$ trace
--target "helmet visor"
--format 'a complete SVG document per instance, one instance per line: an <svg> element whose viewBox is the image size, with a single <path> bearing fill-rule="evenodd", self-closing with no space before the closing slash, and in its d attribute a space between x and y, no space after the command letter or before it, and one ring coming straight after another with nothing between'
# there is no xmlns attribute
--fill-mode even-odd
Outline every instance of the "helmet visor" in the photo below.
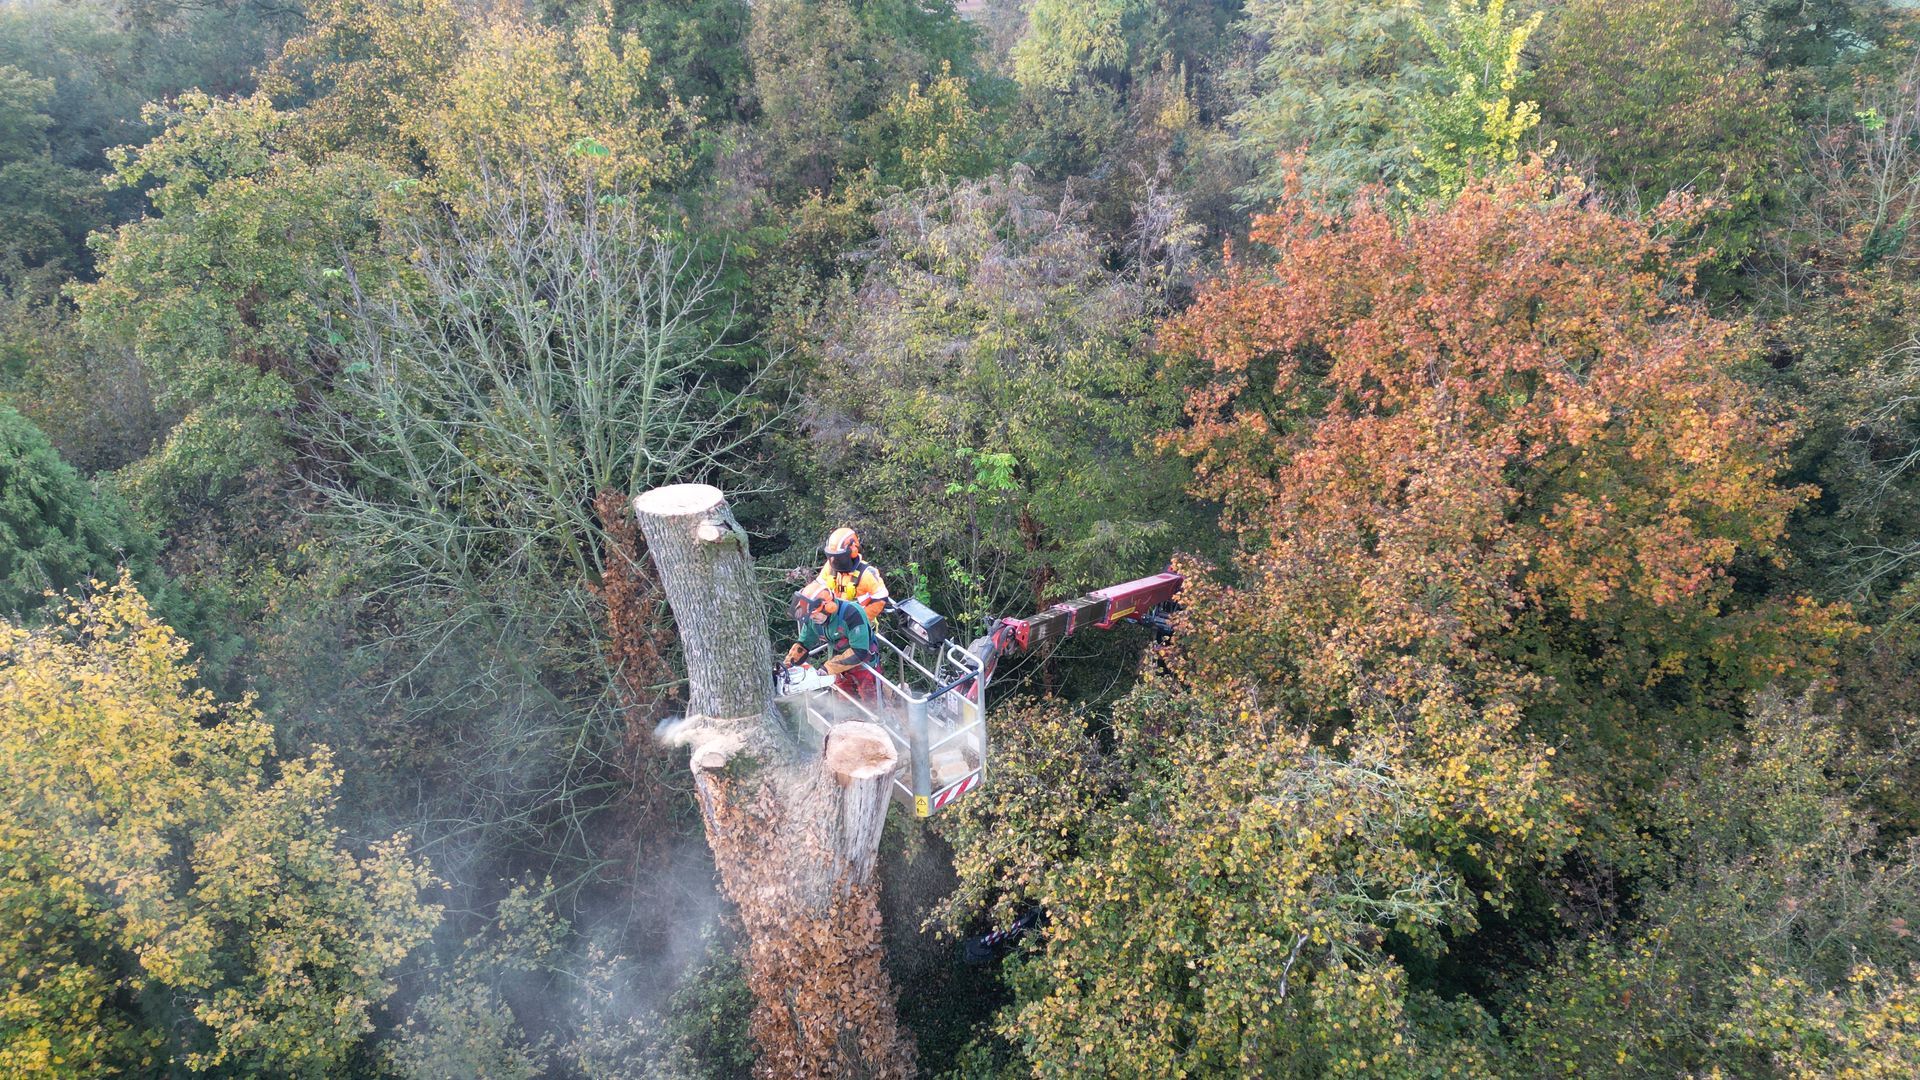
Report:
<svg viewBox="0 0 1920 1080"><path fill-rule="evenodd" d="M803 591L795 593L792 599L792 607L793 617L797 622L808 620L819 599Z"/></svg>

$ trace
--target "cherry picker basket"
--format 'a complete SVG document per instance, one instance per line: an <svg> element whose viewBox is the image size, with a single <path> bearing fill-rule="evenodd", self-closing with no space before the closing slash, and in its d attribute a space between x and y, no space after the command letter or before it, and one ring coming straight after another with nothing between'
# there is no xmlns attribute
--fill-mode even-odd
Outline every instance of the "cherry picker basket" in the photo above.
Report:
<svg viewBox="0 0 1920 1080"><path fill-rule="evenodd" d="M893 779L893 796L918 817L927 818L980 785L986 760L987 736L984 711L986 668L979 657L947 640L906 649L875 631L876 659L863 667L873 676L871 696L849 693L825 674L807 675L807 669L784 669L776 689L778 703L801 741L820 747L833 724L856 719L874 723L889 733L904 764Z"/></svg>

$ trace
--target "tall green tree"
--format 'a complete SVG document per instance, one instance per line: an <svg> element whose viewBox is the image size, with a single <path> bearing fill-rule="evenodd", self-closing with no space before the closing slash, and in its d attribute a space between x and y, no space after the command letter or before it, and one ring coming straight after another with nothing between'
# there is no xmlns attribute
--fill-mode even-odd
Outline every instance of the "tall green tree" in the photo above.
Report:
<svg viewBox="0 0 1920 1080"><path fill-rule="evenodd" d="M66 273L86 276L92 267L85 234L136 216L143 206L137 190L103 190L97 177L110 169L107 153L113 147L143 142L156 132L142 114L144 106L195 89L215 94L243 93L252 88L252 73L298 18L293 7L273 4L117 4L102 0L25 0L0 9L0 67L16 68L47 88L40 131L12 134L1 142L0 179L0 232L14 245L56 245L32 258L59 263Z"/></svg>
<svg viewBox="0 0 1920 1080"><path fill-rule="evenodd" d="M1750 252L1762 230L1783 208L1785 189L1778 165L1790 156L1794 135L1787 99L1780 85L1737 47L1733 6L1720 0L1576 0L1558 10L1541 46L1542 59L1531 84L1541 108L1542 136L1591 173L1605 193L1641 209L1651 208L1676 190L1713 198L1719 204L1706 223L1700 241L1714 251L1720 267L1731 267Z"/></svg>
<svg viewBox="0 0 1920 1080"><path fill-rule="evenodd" d="M36 78L19 68L0 63L0 238L0 261L35 266L51 263L78 266L84 262L82 240L99 212L99 190L87 174L55 159L50 134L56 122L47 111L55 94L53 81Z"/></svg>
<svg viewBox="0 0 1920 1080"><path fill-rule="evenodd" d="M1732 8L1741 49L1771 70L1820 70L1843 68L1863 51L1887 44L1895 44L1911 33L1911 14L1902 5L1890 0L1733 0Z"/></svg>
<svg viewBox="0 0 1920 1080"><path fill-rule="evenodd" d="M297 122L261 95L229 101L189 93L176 102L165 132L145 147L120 153L117 183L149 186L154 214L94 238L101 279L74 289L83 327L100 348L129 347L161 389L159 404L182 415L157 452L130 468L122 478L127 491L149 518L164 527L244 490L249 473L289 459L283 415L295 408L297 389L316 377L323 316L341 294L338 271L344 259L379 250L379 202L396 179L391 170L349 154L319 163L286 148Z"/></svg>
<svg viewBox="0 0 1920 1080"><path fill-rule="evenodd" d="M1100 226L1117 234L1125 229L1130 209L1152 187L1177 189L1192 202L1223 202L1237 175L1227 148L1214 129L1228 104L1227 71L1240 52L1233 25L1242 12L1240 0L1181 0L1171 3L1145 3L1132 0L1046 0L1027 6L1018 39L1012 44L1006 65L1020 91L1007 127L1019 159L1050 180L1071 177L1096 204L1092 214Z"/></svg>
<svg viewBox="0 0 1920 1080"><path fill-rule="evenodd" d="M1220 0L1178 0L1172 3L1153 3L1146 0L1040 0L1027 6L1025 32L1012 49L1013 73L1028 90L1068 91L1087 83L1102 82L1124 91L1127 82L1151 71L1165 59L1180 67L1197 67L1205 61L1239 11L1240 3Z"/></svg>
<svg viewBox="0 0 1920 1080"><path fill-rule="evenodd" d="M1238 0L1178 0L1172 3L1150 3L1143 0L1040 0L1027 6L1024 31L1011 50L1012 74L1030 92L1041 90L1067 91L1096 82L1124 92L1130 83L1165 65L1196 71L1217 58L1214 52L1224 46L1229 27L1242 11Z"/></svg>
<svg viewBox="0 0 1920 1080"><path fill-rule="evenodd" d="M1390 188L1413 181L1419 169L1412 133L1428 51L1418 32L1421 5L1404 0L1334 0L1310 4L1287 0L1248 0L1244 27L1260 46L1250 65L1247 98L1230 119L1238 149L1249 159L1253 175L1239 190L1244 201L1263 205L1287 193L1290 155L1305 148L1297 170L1307 191L1342 200L1368 184L1383 183Z"/></svg>
<svg viewBox="0 0 1920 1080"><path fill-rule="evenodd" d="M886 159L887 105L895 96L944 76L971 79L976 70L973 56L975 33L947 0L772 0L754 5L746 46L752 71L757 138L768 154L774 192L786 196L831 188L836 181Z"/></svg>
<svg viewBox="0 0 1920 1080"><path fill-rule="evenodd" d="M1244 27L1260 43L1258 55L1246 73L1247 96L1231 119L1239 152L1249 157L1254 176L1239 191L1247 202L1265 202L1299 189L1338 205L1366 186L1378 184L1412 198L1453 195L1474 175L1502 169L1517 161L1522 141L1538 122L1536 106L1520 95L1524 50L1545 15L1511 17L1505 2L1418 3L1413 0L1357 0L1311 5L1252 1Z"/></svg>
<svg viewBox="0 0 1920 1080"><path fill-rule="evenodd" d="M753 6L746 0L634 0L613 5L616 26L636 32L649 50L658 73L672 91L712 121L741 120L747 111L751 82L746 43Z"/></svg>
<svg viewBox="0 0 1920 1080"><path fill-rule="evenodd" d="M16 620L41 608L45 591L58 592L85 585L91 579L113 580L124 565L150 590L163 591L165 584L153 561L159 542L130 523L124 509L112 497L100 494L60 457L40 430L11 407L0 403L0 612Z"/></svg>

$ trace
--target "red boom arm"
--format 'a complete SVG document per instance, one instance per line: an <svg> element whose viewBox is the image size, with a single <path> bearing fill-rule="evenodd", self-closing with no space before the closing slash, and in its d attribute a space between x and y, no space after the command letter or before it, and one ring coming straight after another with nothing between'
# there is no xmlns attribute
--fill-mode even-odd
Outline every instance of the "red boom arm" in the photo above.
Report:
<svg viewBox="0 0 1920 1080"><path fill-rule="evenodd" d="M996 623L988 635L974 643L971 650L983 660L983 675L989 678L998 659L1004 655L1028 651L1050 642L1061 640L1088 626L1105 630L1122 621L1137 621L1179 592L1184 582L1182 575L1167 572L1108 587L1052 606L1025 619L1005 618Z"/></svg>

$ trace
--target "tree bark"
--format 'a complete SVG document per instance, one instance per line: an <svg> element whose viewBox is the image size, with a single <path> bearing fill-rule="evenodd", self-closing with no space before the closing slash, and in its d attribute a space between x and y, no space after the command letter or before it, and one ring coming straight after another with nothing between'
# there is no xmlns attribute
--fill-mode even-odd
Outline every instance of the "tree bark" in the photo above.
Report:
<svg viewBox="0 0 1920 1080"><path fill-rule="evenodd" d="M684 484L656 488L635 499L636 517L656 564L681 636L688 672L690 716L754 742L770 720L772 656L762 603L744 533L731 514L719 489L706 485Z"/></svg>
<svg viewBox="0 0 1920 1080"><path fill-rule="evenodd" d="M663 866L672 838L669 826L672 798L667 782L668 753L653 736L654 727L667 714L672 676L666 657L671 643L660 588L642 550L641 536L625 495L606 489L598 494L593 504L603 530L603 576L589 587L604 607L608 632L606 656L614 676L615 699L622 719L622 746L617 765L628 781L622 839L637 904L655 913L643 923L647 934L667 928L651 872Z"/></svg>
<svg viewBox="0 0 1920 1080"><path fill-rule="evenodd" d="M722 889L739 909L748 942L748 981L757 1001L750 1029L759 1049L754 1072L759 1077L908 1077L914 1073L912 1046L898 1027L894 990L885 971L874 867L896 756L887 733L866 723L840 724L829 733L825 758L796 762L775 737L779 722L772 712L770 640L745 536L728 510L720 490L704 485L677 485L649 491L635 500L635 511L681 635L688 673L689 727L696 733L690 766Z"/></svg>

